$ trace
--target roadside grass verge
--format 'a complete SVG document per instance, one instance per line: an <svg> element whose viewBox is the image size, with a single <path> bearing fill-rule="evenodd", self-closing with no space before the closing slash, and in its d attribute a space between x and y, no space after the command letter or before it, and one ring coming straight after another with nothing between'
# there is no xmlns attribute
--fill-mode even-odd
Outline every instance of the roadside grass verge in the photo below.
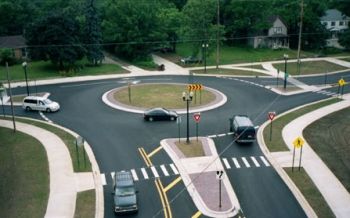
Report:
<svg viewBox="0 0 350 218"><path fill-rule="evenodd" d="M0 127L0 173L1 177L0 182L0 210L1 217L44 217L46 210L49 194L49 167L45 149L39 141L29 135L19 132L13 133L12 129Z"/></svg>
<svg viewBox="0 0 350 218"><path fill-rule="evenodd" d="M182 100L182 93L188 90L186 85L166 84L150 84L146 85L132 85L130 89L131 102L129 102L128 86L114 93L114 98L115 100L127 105L131 105L137 107L147 108L158 107L162 107L170 109L177 109L186 107L186 102ZM215 99L215 95L211 92L206 90L202 90L200 98L200 92L198 91L194 93L193 99L190 103L190 107L193 107L207 104Z"/></svg>
<svg viewBox="0 0 350 218"><path fill-rule="evenodd" d="M28 62L27 69L28 81L36 80L40 79L57 78L78 76L97 75L110 74L114 74L129 73L125 70L118 65L110 64L104 64L96 66L90 66L83 62L81 65L81 69L77 71L64 72L57 69L51 62L38 61ZM21 64L17 64L9 67L10 80L14 81L24 81L25 77L24 70ZM6 67L0 65L0 72L5 72L0 74L0 80L6 80Z"/></svg>
<svg viewBox="0 0 350 218"><path fill-rule="evenodd" d="M335 216L329 207L325 200L303 168L299 171L295 168L293 173L291 168L284 168L284 169L292 180L297 186L306 199L314 210L318 217L323 218L335 217Z"/></svg>
<svg viewBox="0 0 350 218"><path fill-rule="evenodd" d="M345 109L335 112L324 117L314 122L304 129L303 134L308 143L312 148L321 158L349 192L350 192L350 148L349 144L350 138L350 128L349 124L350 116L350 108L345 108Z"/></svg>
<svg viewBox="0 0 350 218"><path fill-rule="evenodd" d="M266 127L263 131L263 135L265 143L270 152L284 151L288 151L289 150L284 141L283 142L282 131L285 125L297 118L303 115L312 111L331 104L341 101L341 99L336 98L333 98L320 102L315 103L299 109L295 111L289 113L277 118L273 121L272 130L272 139L270 142L270 124L266 126Z"/></svg>
<svg viewBox="0 0 350 218"><path fill-rule="evenodd" d="M188 144L184 141L181 141L180 144L177 140L175 143L175 144L178 148L184 155L185 157L189 158L194 157L198 157L205 156L202 143L200 140L196 141L197 140L190 140L190 144Z"/></svg>
<svg viewBox="0 0 350 218"><path fill-rule="evenodd" d="M330 72L339 71L347 69L347 68L330 62L324 61L311 61L307 62L301 62L300 69L301 75L312 74L318 74ZM295 62L291 63L287 63L287 70L288 74L293 75L299 75L297 72L297 64L298 63ZM284 72L285 66L284 62L279 64L273 64L273 66L277 69L279 69Z"/></svg>
<svg viewBox="0 0 350 218"><path fill-rule="evenodd" d="M95 190L90 190L88 191L80 192L77 194L76 209L75 213L74 218L91 218L95 217Z"/></svg>
<svg viewBox="0 0 350 218"><path fill-rule="evenodd" d="M246 70L248 71L243 70L231 69L218 68L220 69L207 69L205 73L204 69L200 70L191 70L192 73L201 74L210 74L227 75L233 75L250 76L267 76L269 75L257 72Z"/></svg>

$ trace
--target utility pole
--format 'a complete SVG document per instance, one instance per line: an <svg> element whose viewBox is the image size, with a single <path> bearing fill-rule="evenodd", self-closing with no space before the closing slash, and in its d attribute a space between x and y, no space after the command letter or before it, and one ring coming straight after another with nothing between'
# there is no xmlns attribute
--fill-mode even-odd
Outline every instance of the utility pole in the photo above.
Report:
<svg viewBox="0 0 350 218"><path fill-rule="evenodd" d="M16 127L14 115L14 109L12 95L10 80L9 76L9 72L8 63L6 62L7 77L9 89L10 98L11 106L12 116L14 132L16 133Z"/></svg>
<svg viewBox="0 0 350 218"><path fill-rule="evenodd" d="M220 39L219 41L220 31L219 27L220 25L220 0L217 0L217 47L216 62L216 69L220 68L219 67L219 49Z"/></svg>
<svg viewBox="0 0 350 218"><path fill-rule="evenodd" d="M300 3L301 9L300 16L299 31L298 44L297 61L297 72L299 76L301 74L300 69L300 57L301 43L301 39L302 29L303 21L304 5L304 0L301 0L301 5Z"/></svg>

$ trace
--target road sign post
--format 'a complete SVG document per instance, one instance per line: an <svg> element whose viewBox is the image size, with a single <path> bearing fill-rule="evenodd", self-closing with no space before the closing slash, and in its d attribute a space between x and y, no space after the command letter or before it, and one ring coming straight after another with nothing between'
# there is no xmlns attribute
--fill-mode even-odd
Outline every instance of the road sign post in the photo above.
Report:
<svg viewBox="0 0 350 218"><path fill-rule="evenodd" d="M278 87L278 83L280 70L278 68L277 71L276 83L277 89Z"/></svg>
<svg viewBox="0 0 350 218"><path fill-rule="evenodd" d="M272 126L273 120L276 115L276 112L272 111L274 112L268 112L268 117L270 120L270 138L269 138L271 142L272 138Z"/></svg>
<svg viewBox="0 0 350 218"><path fill-rule="evenodd" d="M180 126L181 122L181 118L180 115L177 119L178 129L178 134L179 144L180 142Z"/></svg>
<svg viewBox="0 0 350 218"><path fill-rule="evenodd" d="M198 142L198 125L200 121L200 115L201 117L200 113L195 113L193 116L196 123L196 138Z"/></svg>
<svg viewBox="0 0 350 218"><path fill-rule="evenodd" d="M86 168L86 158L84 144L84 138L80 136L77 136L76 141L75 139L76 148L77 156L78 168L80 168L79 153L79 149L77 148L82 146L83 148L84 164L84 168Z"/></svg>
<svg viewBox="0 0 350 218"><path fill-rule="evenodd" d="M293 156L292 169L292 173L294 170L294 166L295 152L295 148L301 148L300 155L299 166L299 170L300 172L301 159L302 151L302 147L304 143L304 141L301 137L297 137L293 142Z"/></svg>
<svg viewBox="0 0 350 218"><path fill-rule="evenodd" d="M216 171L216 176L219 181L219 206L220 208L222 207L221 200L222 202L221 197L221 182L223 179L223 172L221 169L220 171Z"/></svg>
<svg viewBox="0 0 350 218"><path fill-rule="evenodd" d="M302 153L303 147L302 145L300 150L300 154L299 165L298 170L299 172L301 167Z"/></svg>

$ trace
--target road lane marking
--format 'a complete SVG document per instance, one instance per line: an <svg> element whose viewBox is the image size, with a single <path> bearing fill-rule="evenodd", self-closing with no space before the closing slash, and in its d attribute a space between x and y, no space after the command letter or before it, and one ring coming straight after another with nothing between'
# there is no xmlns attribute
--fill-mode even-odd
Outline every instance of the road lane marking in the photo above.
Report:
<svg viewBox="0 0 350 218"><path fill-rule="evenodd" d="M107 184L105 174L101 174L101 181L103 186Z"/></svg>
<svg viewBox="0 0 350 218"><path fill-rule="evenodd" d="M255 158L256 157L251 156L251 158L254 163L256 167L260 167L260 164L258 162Z"/></svg>
<svg viewBox="0 0 350 218"><path fill-rule="evenodd" d="M141 173L142 171L143 176L145 179L149 179L149 177L146 170L144 169L146 168L141 168Z"/></svg>
<svg viewBox="0 0 350 218"><path fill-rule="evenodd" d="M138 149L145 162L148 167L152 166L153 165L149 158L148 158L147 154L143 148L143 147L139 148Z"/></svg>
<svg viewBox="0 0 350 218"><path fill-rule="evenodd" d="M59 87L61 88L76 87L82 86L95 85L103 84L116 83L114 82L109 81L107 82L99 82L89 83L81 84L69 85L65 85Z"/></svg>
<svg viewBox="0 0 350 218"><path fill-rule="evenodd" d="M233 161L236 167L237 168L241 168L241 167L237 159L238 158L232 158Z"/></svg>
<svg viewBox="0 0 350 218"><path fill-rule="evenodd" d="M211 138L215 138L217 136L215 135L211 135L207 137Z"/></svg>
<svg viewBox="0 0 350 218"><path fill-rule="evenodd" d="M227 169L230 169L231 167L228 162L226 158L222 158L223 161L225 166L226 166Z"/></svg>
<svg viewBox="0 0 350 218"><path fill-rule="evenodd" d="M133 168L131 171L134 181L138 181L139 180L135 170Z"/></svg>
<svg viewBox="0 0 350 218"><path fill-rule="evenodd" d="M162 149L162 146L157 147L159 148L154 149L151 153L147 155L148 157L149 158L150 158L155 154Z"/></svg>
<svg viewBox="0 0 350 218"><path fill-rule="evenodd" d="M245 157L241 157L242 160L247 168L250 168L250 164L249 163Z"/></svg>
<svg viewBox="0 0 350 218"><path fill-rule="evenodd" d="M264 156L260 156L261 161L262 160L265 165L266 166L270 166L270 165L267 160L266 160Z"/></svg>
<svg viewBox="0 0 350 218"><path fill-rule="evenodd" d="M165 176L169 176L169 174L167 170L164 165L162 165L160 166Z"/></svg>
<svg viewBox="0 0 350 218"><path fill-rule="evenodd" d="M45 120L50 123L54 123L44 115L43 112L39 111L39 115Z"/></svg>
<svg viewBox="0 0 350 218"><path fill-rule="evenodd" d="M194 214L191 218L199 218L202 214L199 210L198 212Z"/></svg>
<svg viewBox="0 0 350 218"><path fill-rule="evenodd" d="M220 134L216 136L221 137L226 136L226 134L225 134Z"/></svg>
<svg viewBox="0 0 350 218"><path fill-rule="evenodd" d="M175 164L170 164L170 166L172 170L175 175L178 175L179 173L177 169L174 165Z"/></svg>
<svg viewBox="0 0 350 218"><path fill-rule="evenodd" d="M164 190L164 192L166 192L176 185L180 180L181 182L181 177L180 176L177 178L166 187L162 190Z"/></svg>
<svg viewBox="0 0 350 218"><path fill-rule="evenodd" d="M152 172L157 179L159 176L159 175L155 167L153 166L150 167Z"/></svg>
<svg viewBox="0 0 350 218"><path fill-rule="evenodd" d="M165 218L168 218L167 208L166 208L163 195L163 190L161 190L161 188L158 182L158 178L156 181L155 179L155 185L158 191L161 201L163 207L164 215Z"/></svg>

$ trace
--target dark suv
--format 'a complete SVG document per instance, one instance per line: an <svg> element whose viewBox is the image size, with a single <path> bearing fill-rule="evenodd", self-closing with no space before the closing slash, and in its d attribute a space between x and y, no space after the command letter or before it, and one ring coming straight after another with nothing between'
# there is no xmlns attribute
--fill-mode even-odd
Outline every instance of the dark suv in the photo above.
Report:
<svg viewBox="0 0 350 218"><path fill-rule="evenodd" d="M117 214L132 213L137 213L138 211L137 200L137 192L135 189L134 183L132 175L129 171L120 171L115 174L113 180L113 188L114 208L114 212Z"/></svg>
<svg viewBox="0 0 350 218"><path fill-rule="evenodd" d="M240 143L251 143L255 141L256 139L256 129L251 121L248 116L244 115L236 115L231 118L230 119L230 131L234 133L234 137L237 142Z"/></svg>

